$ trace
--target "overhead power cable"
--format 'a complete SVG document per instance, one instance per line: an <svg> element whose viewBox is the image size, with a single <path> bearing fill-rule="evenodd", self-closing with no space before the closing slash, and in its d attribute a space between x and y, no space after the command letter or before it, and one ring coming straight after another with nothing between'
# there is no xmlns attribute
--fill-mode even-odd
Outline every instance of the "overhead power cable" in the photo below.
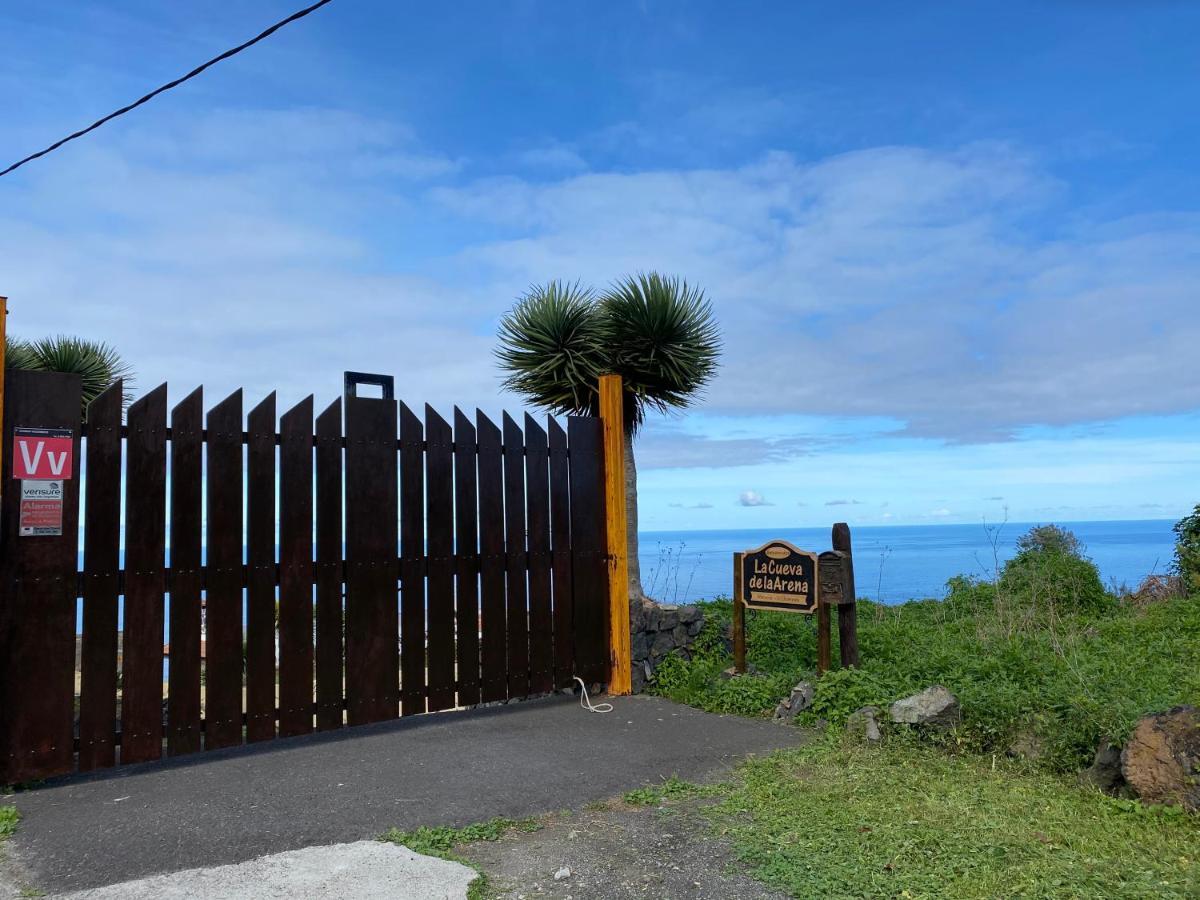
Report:
<svg viewBox="0 0 1200 900"><path fill-rule="evenodd" d="M29 162L51 153L68 142L83 136L110 121L146 103L155 97L197 76L212 66L237 54L270 36L285 26L308 15L331 2L333 0L321 0L294 13L271 26L253 38L211 59L179 78L157 88L136 101L105 116L92 124L17 162L0 171L0 176L4 176Z"/></svg>

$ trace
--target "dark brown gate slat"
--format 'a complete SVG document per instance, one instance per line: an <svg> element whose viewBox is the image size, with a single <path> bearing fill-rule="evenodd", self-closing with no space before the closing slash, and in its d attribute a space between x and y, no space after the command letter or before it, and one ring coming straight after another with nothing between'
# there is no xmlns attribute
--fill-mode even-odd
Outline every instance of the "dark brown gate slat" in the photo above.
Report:
<svg viewBox="0 0 1200 900"><path fill-rule="evenodd" d="M452 708L456 705L455 679L454 538L453 505L452 432L450 426L427 404L425 410L425 434L427 445L425 460L428 519L427 551L428 561L428 710L434 711Z"/></svg>
<svg viewBox="0 0 1200 900"><path fill-rule="evenodd" d="M120 538L123 383L118 380L89 405L86 453L86 493L84 535L83 631L81 646L81 682L78 765L82 772L115 764L115 736L117 712L118 629Z"/></svg>
<svg viewBox="0 0 1200 900"><path fill-rule="evenodd" d="M605 683L608 677L607 642L607 580L605 514L601 420L593 417L568 417L574 611L575 658L577 673L588 683Z"/></svg>
<svg viewBox="0 0 1200 900"><path fill-rule="evenodd" d="M121 762L128 763L157 759L162 755L163 721L163 683L165 527L167 388L164 383L129 407L128 420L126 494L124 635L122 649Z"/></svg>
<svg viewBox="0 0 1200 900"><path fill-rule="evenodd" d="M315 655L317 712L317 729L324 730L339 728L343 723L342 690L343 641L342 572L342 497L341 400L336 400L316 419L316 543L317 551L316 586L316 651Z"/></svg>
<svg viewBox="0 0 1200 900"><path fill-rule="evenodd" d="M571 687L574 674L574 654L572 626L573 618L570 533L570 509L567 440L566 433L555 419L549 418L548 423L550 512L553 597L554 667L554 686L560 688Z"/></svg>
<svg viewBox="0 0 1200 900"><path fill-rule="evenodd" d="M396 402L390 399L346 397L346 544L347 584L345 644L348 720L351 725L396 718L399 697L397 673L396 533L397 529Z"/></svg>
<svg viewBox="0 0 1200 900"><path fill-rule="evenodd" d="M240 388L208 413L207 422L205 645L205 749L216 749L242 743L243 592L242 585L243 486L242 395Z"/></svg>
<svg viewBox="0 0 1200 900"><path fill-rule="evenodd" d="M548 467L548 446L546 432L527 413L524 418L526 494L528 544L530 692L544 693L554 690L553 648Z"/></svg>
<svg viewBox="0 0 1200 900"><path fill-rule="evenodd" d="M309 733L313 728L313 413L313 399L310 395L282 416L280 422L280 526L279 667L279 733L281 737Z"/></svg>
<svg viewBox="0 0 1200 900"><path fill-rule="evenodd" d="M501 432L483 413L477 410L480 580L481 584L481 701L488 702L505 699L508 695L506 648L505 549L502 453Z"/></svg>
<svg viewBox="0 0 1200 900"><path fill-rule="evenodd" d="M76 620L75 571L77 564L79 464L80 378L76 375L9 370L2 436L4 447L2 477L6 500L0 508L0 642L0 783L18 782L69 772L73 766L74 665ZM13 428L17 426L71 428L74 435L74 472L64 486L63 532L58 536L18 537L19 502L9 500L20 485L12 480Z"/></svg>
<svg viewBox="0 0 1200 900"><path fill-rule="evenodd" d="M479 565L477 523L476 433L468 418L456 407L454 411L454 482L456 589L456 627L458 700L463 707L478 704L480 699L479 672L479 631L480 625L478 575Z"/></svg>
<svg viewBox="0 0 1200 900"><path fill-rule="evenodd" d="M201 536L203 391L198 388L173 409L171 418L172 432L170 444L171 473L170 484L170 561L172 573L170 596L168 672L169 676L167 745L170 756L191 753L201 750Z"/></svg>
<svg viewBox="0 0 1200 900"><path fill-rule="evenodd" d="M401 495L400 526L402 599L400 616L401 624L401 651L400 658L402 715L409 715L426 712L426 628L424 554L424 508L423 431L421 422L406 405L400 404L400 486Z"/></svg>
<svg viewBox="0 0 1200 900"><path fill-rule="evenodd" d="M510 697L523 697L529 694L529 649L528 602L526 575L527 571L523 441L520 428L506 412L503 417L505 506L508 689Z"/></svg>
<svg viewBox="0 0 1200 900"><path fill-rule="evenodd" d="M276 683L275 660L275 428L276 396L273 392L249 412L247 419L247 581L246 604L246 738L248 742L268 740L275 736L275 701Z"/></svg>

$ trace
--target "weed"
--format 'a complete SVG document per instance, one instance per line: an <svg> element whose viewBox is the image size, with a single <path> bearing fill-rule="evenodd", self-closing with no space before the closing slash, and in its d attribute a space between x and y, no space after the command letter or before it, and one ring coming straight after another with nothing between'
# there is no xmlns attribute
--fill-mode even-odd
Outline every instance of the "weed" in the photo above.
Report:
<svg viewBox="0 0 1200 900"><path fill-rule="evenodd" d="M483 900L488 890L487 875L471 862L456 854L453 850L459 845L481 841L496 841L512 830L531 832L538 831L542 827L536 819L530 818L516 820L504 818L494 818L487 821L456 828L446 826L434 827L423 826L409 831L392 828L381 836L380 840L404 846L415 852L460 863L475 869L479 873L468 889L468 900Z"/></svg>
<svg viewBox="0 0 1200 900"><path fill-rule="evenodd" d="M16 832L20 818L20 814L16 807L9 805L0 805L0 840L6 839Z"/></svg>
<svg viewBox="0 0 1200 900"><path fill-rule="evenodd" d="M624 802L630 805L641 805L645 806L657 804L667 799L674 799L691 796L703 796L711 793L717 788L710 786L697 785L680 779L676 776L671 776L660 784L647 786L630 791L623 795Z"/></svg>

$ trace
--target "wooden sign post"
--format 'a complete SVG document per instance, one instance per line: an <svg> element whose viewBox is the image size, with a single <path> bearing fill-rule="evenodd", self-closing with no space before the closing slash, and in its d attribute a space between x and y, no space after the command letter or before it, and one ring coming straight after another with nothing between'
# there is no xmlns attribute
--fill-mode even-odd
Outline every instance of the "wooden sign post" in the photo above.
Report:
<svg viewBox="0 0 1200 900"><path fill-rule="evenodd" d="M859 665L853 572L849 527L839 522L833 529L834 549L818 555L798 548L783 540L770 541L757 549L734 554L734 577L732 634L735 669L738 674L746 672L746 641L745 610L749 608L815 614L817 625L817 672L823 673L831 668L831 646L832 608L838 608L840 658L843 667Z"/></svg>

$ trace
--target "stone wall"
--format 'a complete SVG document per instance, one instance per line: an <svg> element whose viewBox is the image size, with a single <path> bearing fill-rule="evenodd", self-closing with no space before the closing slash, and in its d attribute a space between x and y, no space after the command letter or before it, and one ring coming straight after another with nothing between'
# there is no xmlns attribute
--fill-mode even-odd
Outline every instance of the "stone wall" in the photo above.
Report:
<svg viewBox="0 0 1200 900"><path fill-rule="evenodd" d="M692 646L704 623L703 612L696 606L678 606L659 604L649 600L632 600L630 606L632 669L632 688L634 693L641 693L647 682L653 680L654 674L662 660L673 653L689 659Z"/></svg>

